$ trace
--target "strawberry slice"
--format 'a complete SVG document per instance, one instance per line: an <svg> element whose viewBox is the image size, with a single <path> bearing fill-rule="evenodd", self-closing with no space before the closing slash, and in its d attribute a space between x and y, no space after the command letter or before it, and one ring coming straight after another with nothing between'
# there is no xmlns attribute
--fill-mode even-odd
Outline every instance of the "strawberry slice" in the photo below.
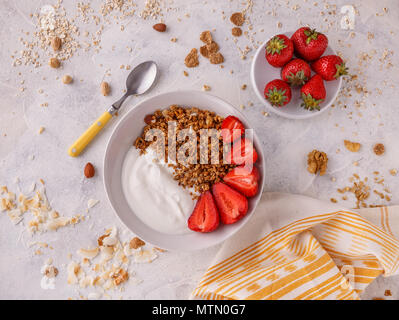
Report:
<svg viewBox="0 0 399 320"><path fill-rule="evenodd" d="M245 128L241 121L236 117L234 116L229 116L223 120L221 127L222 131L221 132L222 137L224 142L230 143L241 137L244 133L245 132Z"/></svg>
<svg viewBox="0 0 399 320"><path fill-rule="evenodd" d="M230 162L232 164L239 165L246 164L246 165L255 163L258 159L258 155L252 143L249 139L245 138L240 139L242 140L237 140L232 146L228 153L227 158Z"/></svg>
<svg viewBox="0 0 399 320"><path fill-rule="evenodd" d="M206 233L215 230L219 225L219 214L212 195L210 191L206 191L206 192L202 194L198 200L194 209L191 215L188 220L188 228L194 231Z"/></svg>
<svg viewBox="0 0 399 320"><path fill-rule="evenodd" d="M235 168L228 173L223 179L224 182L247 197L252 197L256 195L258 191L258 185L259 173L256 167L253 166L252 170L244 166L240 166Z"/></svg>
<svg viewBox="0 0 399 320"><path fill-rule="evenodd" d="M231 188L222 182L218 182L212 186L212 191L217 206L219 210L221 222L225 224L232 224L238 221L245 216L248 210L248 202L247 198L237 191Z"/></svg>

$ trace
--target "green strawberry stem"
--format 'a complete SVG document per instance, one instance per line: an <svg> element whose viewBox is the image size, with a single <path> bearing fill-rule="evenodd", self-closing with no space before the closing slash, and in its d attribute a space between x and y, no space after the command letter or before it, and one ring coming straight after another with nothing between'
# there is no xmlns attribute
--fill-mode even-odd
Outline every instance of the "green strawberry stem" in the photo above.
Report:
<svg viewBox="0 0 399 320"><path fill-rule="evenodd" d="M310 93L306 95L307 94L302 93L303 104L302 102L301 106L308 110L312 111L313 110L319 110L320 112L320 108L319 104L325 99L320 99L318 100L313 98Z"/></svg>
<svg viewBox="0 0 399 320"><path fill-rule="evenodd" d="M274 53L280 54L280 53L283 49L287 47L285 44L285 41L277 36L275 36L267 43L266 50L268 54L276 54Z"/></svg>
<svg viewBox="0 0 399 320"><path fill-rule="evenodd" d="M293 86L299 86L305 84L308 79L305 75L303 70L300 70L295 74L292 72L291 71L287 77L288 82Z"/></svg>
<svg viewBox="0 0 399 320"><path fill-rule="evenodd" d="M314 29L307 29L309 30L304 30L304 34L307 36L306 43L307 44L309 44L312 40L316 40L318 36L319 33Z"/></svg>
<svg viewBox="0 0 399 320"><path fill-rule="evenodd" d="M266 95L267 98L270 103L275 106L283 106L284 104L287 100L287 96L285 95L286 91L284 88L284 90L275 88L271 89L270 89Z"/></svg>
<svg viewBox="0 0 399 320"><path fill-rule="evenodd" d="M343 75L347 75L348 73L348 69L345 65L345 63L341 63L343 64L337 64L335 65L336 69L337 70L335 76L334 74L334 78L338 79L339 77Z"/></svg>

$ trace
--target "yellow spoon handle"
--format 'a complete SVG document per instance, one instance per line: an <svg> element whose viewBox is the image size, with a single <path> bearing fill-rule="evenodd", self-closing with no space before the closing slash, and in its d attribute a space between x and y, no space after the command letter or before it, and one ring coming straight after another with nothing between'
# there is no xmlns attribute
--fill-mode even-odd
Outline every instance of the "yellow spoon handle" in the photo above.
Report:
<svg viewBox="0 0 399 320"><path fill-rule="evenodd" d="M77 157L85 148L95 137L103 128L112 117L112 114L108 111L106 111L74 142L68 150L68 154L73 157Z"/></svg>

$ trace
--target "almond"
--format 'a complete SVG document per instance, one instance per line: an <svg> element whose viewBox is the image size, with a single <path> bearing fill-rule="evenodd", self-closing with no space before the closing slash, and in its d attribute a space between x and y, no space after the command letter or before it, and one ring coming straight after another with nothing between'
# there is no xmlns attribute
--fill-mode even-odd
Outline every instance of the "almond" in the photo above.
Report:
<svg viewBox="0 0 399 320"><path fill-rule="evenodd" d="M84 174L86 178L92 178L95 174L95 169L93 165L89 162L88 162L85 167L84 170Z"/></svg>
<svg viewBox="0 0 399 320"><path fill-rule="evenodd" d="M361 144L356 142L352 142L348 140L344 140L344 144L347 149L352 152L358 152L360 150Z"/></svg>
<svg viewBox="0 0 399 320"><path fill-rule="evenodd" d="M108 96L110 92L110 87L108 83L106 82L102 82L100 86L101 90L101 92L104 96Z"/></svg>
<svg viewBox="0 0 399 320"><path fill-rule="evenodd" d="M163 23L160 23L153 25L153 29L159 32L165 32L166 30L166 25Z"/></svg>
<svg viewBox="0 0 399 320"><path fill-rule="evenodd" d="M62 43L61 39L58 37L54 37L51 41L51 45L54 51L58 51L61 47Z"/></svg>

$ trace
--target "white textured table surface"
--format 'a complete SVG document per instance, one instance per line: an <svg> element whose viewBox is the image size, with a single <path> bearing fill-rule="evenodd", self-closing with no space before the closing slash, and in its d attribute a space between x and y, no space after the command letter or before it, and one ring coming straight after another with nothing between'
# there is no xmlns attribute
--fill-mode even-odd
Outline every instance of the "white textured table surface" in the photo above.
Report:
<svg viewBox="0 0 399 320"><path fill-rule="evenodd" d="M136 14L119 20L121 13L116 10L109 14L109 23L105 23L100 11L102 1L92 1L86 20L80 14L74 21L81 34L78 40L82 45L71 59L63 62L61 69L51 69L47 64L49 57L39 48L41 67L35 68L31 65L13 66L13 55L18 56L23 47L19 39L32 40L36 19L29 14L39 13L42 6L56 3L51 1L14 1L0 0L0 66L1 115L0 120L0 185L7 185L12 191L27 190L34 180L45 179L49 199L54 209L67 216L84 212L89 198L99 199L100 203L90 210L90 218L76 225L32 237L25 232L27 221L14 226L5 214L0 214L0 298L41 299L78 297L92 291L67 285L65 266L69 260L67 255L82 247L93 245L107 227L116 226L123 230L105 197L101 171L106 142L118 119L117 117L80 158L72 159L66 153L69 145L93 120L121 95L128 70L119 68L151 59L159 64L161 75L156 87L144 97L130 98L125 104L122 114L140 100L162 92L179 89L201 89L205 83L211 87L210 93L220 96L237 107L245 105L244 111L260 137L267 157L266 191L279 191L305 194L322 199L337 198L343 206L355 207L354 197L343 201L335 189L348 185L353 172L367 178L373 189L373 171L379 171L392 193L390 203L373 193L367 204L399 204L399 179L389 174L390 169L399 168L398 113L397 109L399 76L398 67L399 4L394 1L352 1L357 13L353 30L341 30L342 7L349 4L345 1L255 1L245 16L250 20L242 28L249 33L233 41L229 18L231 13L245 9L246 1L161 1L162 18L168 26L167 33L157 33L151 28L157 19L139 17L145 1L137 1ZM335 106L322 115L306 121L287 120L273 115L263 116L263 109L250 86L249 71L256 44L276 33L297 30L304 22L326 33L332 46L346 58L349 70L358 77L349 83L344 82L344 90L351 89ZM112 298L186 298L217 251L218 247L193 253L164 253L151 264L132 264L130 268L142 282L138 284L127 283L124 292L111 292ZM224 68L211 64L201 57L198 68L188 69L183 65L184 58L191 48L200 46L199 32L214 29L213 34L225 58ZM322 177L311 176L306 170L306 154L314 148L325 151L330 157L328 173ZM44 290L40 288L41 267L49 256L60 271L55 290ZM385 289L391 289L394 298L399 296L399 279L393 278L375 280L364 295L365 299L383 295ZM84 42L104 24L99 50L84 50ZM97 169L97 176L91 180L83 179L83 167L90 160ZM349 153L342 144L344 139L361 142L362 147L359 153ZM77 15L78 1L65 1L62 5L70 18ZM42 248L43 255L34 254L37 248L26 246L31 241L44 241L55 249ZM111 84L112 94L105 98L100 93L99 84L104 79ZM371 149L376 142L384 143L387 152L378 158ZM64 85L60 79L65 73L73 76L74 84ZM241 53L247 46L252 49L242 60ZM100 23L96 26L92 15L98 16ZM39 136L38 131L42 125L46 130ZM248 84L247 90L239 90L243 84ZM190 72L188 77L183 76L183 70ZM169 41L175 36L176 42Z"/></svg>

